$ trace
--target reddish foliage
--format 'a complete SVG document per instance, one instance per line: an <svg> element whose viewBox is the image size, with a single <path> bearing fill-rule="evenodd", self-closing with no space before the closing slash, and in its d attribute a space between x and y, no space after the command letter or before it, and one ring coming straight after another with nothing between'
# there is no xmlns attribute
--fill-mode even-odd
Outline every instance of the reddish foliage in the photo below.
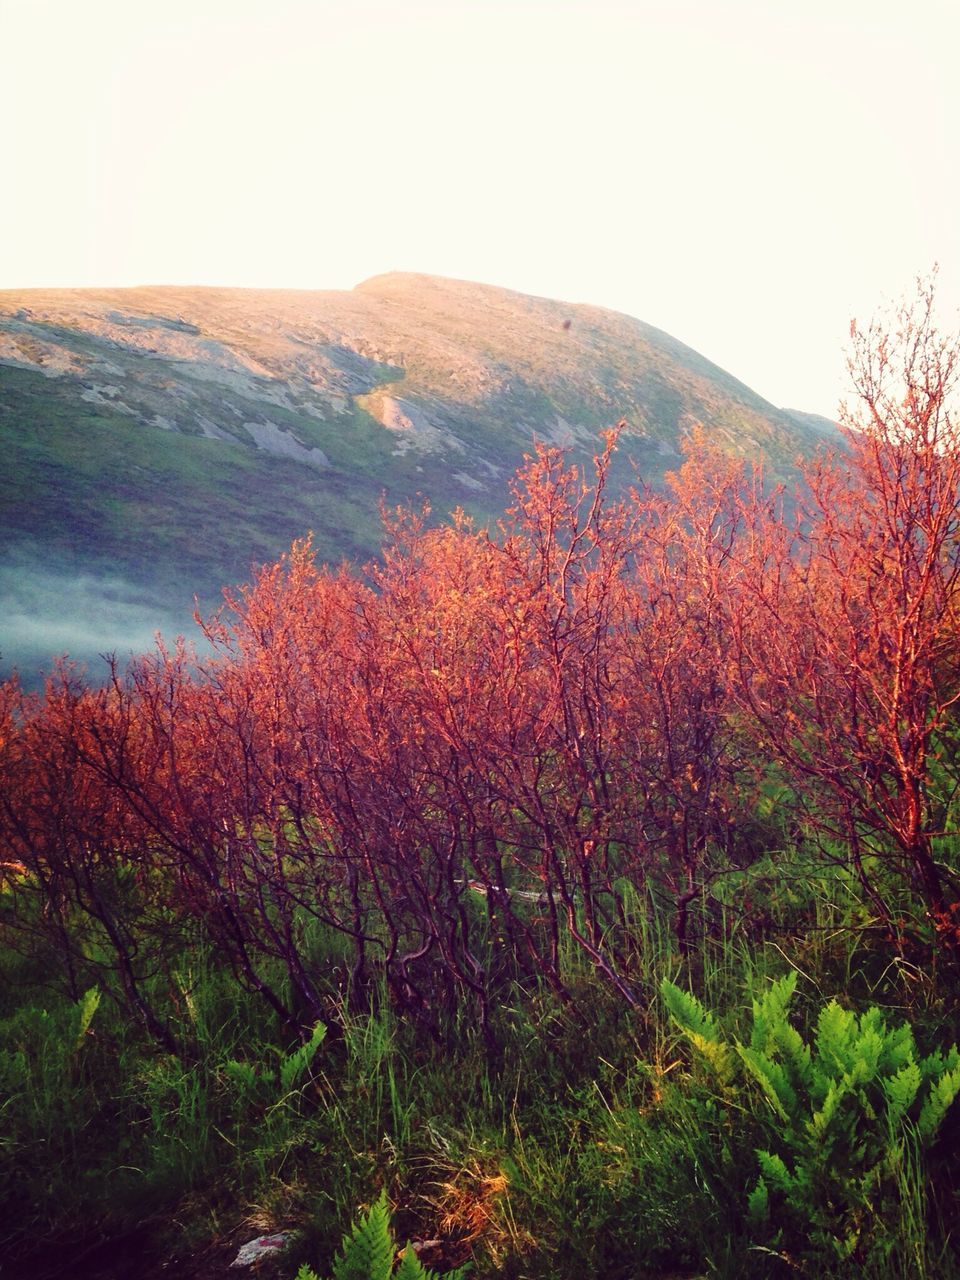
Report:
<svg viewBox="0 0 960 1280"><path fill-rule="evenodd" d="M747 569L735 624L742 679L737 694L760 728L762 744L790 772L814 822L837 841L853 863L882 918L890 919L876 876L866 868L868 857L915 887L937 929L960 887L955 871L937 859L935 843L947 817L935 775L954 772L953 709L960 694L960 651L957 644L958 535L960 531L960 437L948 403L958 370L958 347L940 338L932 321L932 291L923 287L914 308L901 310L889 336L875 326L864 333L855 328L851 368L859 398L859 416L847 413L847 449L808 466L799 530L792 538L776 523ZM944 930L943 943L957 949L950 930Z"/></svg>
<svg viewBox="0 0 960 1280"><path fill-rule="evenodd" d="M695 434L667 495L640 489L611 502L605 484L616 432L609 433L590 481L553 449L539 448L516 477L513 505L495 538L458 516L439 530L410 512L388 518L385 557L363 577L318 568L307 540L225 599L222 611L202 624L214 656L199 662L181 646L137 660L98 690L64 667L37 699L6 685L0 698L1 822L5 863L23 864L14 891L40 900L15 918L59 951L73 991L95 965L157 1037L173 1042L143 993L180 937L210 938L242 979L295 1026L332 1015L310 938L311 921L340 933L351 970L339 979L360 1000L374 974L384 974L396 1001L430 1025L443 1008L468 1000L484 1025L503 979L537 974L566 995L562 939L578 946L627 1003L640 1001L635 902L648 894L672 902L680 949L690 940L691 908L715 877L753 857L757 791L772 770L792 783L802 820L829 836L891 928L884 887L898 876L919 896L944 951L957 952L958 878L936 853L946 816L935 782L951 765L952 709L960 693L957 617L960 445L947 406L958 351L935 335L926 294L894 335L855 333L854 371L864 413L843 451L809 466L797 520L790 524L758 473L730 461Z"/></svg>

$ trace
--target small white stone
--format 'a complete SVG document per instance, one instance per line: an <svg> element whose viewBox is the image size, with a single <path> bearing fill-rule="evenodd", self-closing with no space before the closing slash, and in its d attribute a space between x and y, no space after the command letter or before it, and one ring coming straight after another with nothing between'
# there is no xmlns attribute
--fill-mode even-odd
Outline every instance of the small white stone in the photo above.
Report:
<svg viewBox="0 0 960 1280"><path fill-rule="evenodd" d="M296 1236L296 1232L283 1231L261 1235L242 1246L235 1259L229 1266L238 1268L254 1265L266 1257L274 1256L287 1248Z"/></svg>

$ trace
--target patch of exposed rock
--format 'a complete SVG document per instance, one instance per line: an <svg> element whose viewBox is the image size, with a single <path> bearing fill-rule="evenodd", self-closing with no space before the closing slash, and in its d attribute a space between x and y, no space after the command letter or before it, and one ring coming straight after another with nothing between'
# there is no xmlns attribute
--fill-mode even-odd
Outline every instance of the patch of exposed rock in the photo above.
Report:
<svg viewBox="0 0 960 1280"><path fill-rule="evenodd" d="M321 469L330 466L329 460L321 449L316 447L307 447L290 432L269 421L258 422L246 421L243 425L245 429L253 438L258 448L275 456L288 457Z"/></svg>
<svg viewBox="0 0 960 1280"><path fill-rule="evenodd" d="M397 446L393 452L401 455L412 449L429 453L449 450L464 453L464 445L452 432L436 423L423 407L397 397L375 394L356 399L383 427L397 435Z"/></svg>
<svg viewBox="0 0 960 1280"><path fill-rule="evenodd" d="M597 431L582 424L572 424L559 414L553 422L547 421L531 430L547 444L568 449L578 443L596 447L599 439Z"/></svg>
<svg viewBox="0 0 960 1280"><path fill-rule="evenodd" d="M0 331L0 364L39 371L47 377L59 377L70 374L82 374L86 368L85 363L78 354L53 341L35 336L23 331Z"/></svg>

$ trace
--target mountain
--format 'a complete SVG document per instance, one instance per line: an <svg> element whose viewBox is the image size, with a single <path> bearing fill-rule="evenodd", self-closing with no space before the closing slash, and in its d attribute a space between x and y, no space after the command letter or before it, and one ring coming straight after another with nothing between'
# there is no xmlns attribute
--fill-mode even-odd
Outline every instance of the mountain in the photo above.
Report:
<svg viewBox="0 0 960 1280"><path fill-rule="evenodd" d="M154 629L189 629L194 592L205 609L216 605L222 583L246 580L253 564L271 560L309 529L323 559L365 559L379 546L381 498L391 505L427 498L440 516L460 505L482 520L495 519L506 505L509 479L535 439L563 445L585 462L596 452L599 431L624 417L628 422L612 481L622 484L637 473L654 482L678 462L681 438L698 423L731 452L766 459L772 473L782 475L823 440L825 419L777 409L695 351L642 321L599 308L531 297L499 288L420 275L390 273L343 292L161 287L127 289L0 292L0 533L5 551L0 567L0 650L4 666L30 671L63 650L87 660L100 651L148 648Z"/></svg>

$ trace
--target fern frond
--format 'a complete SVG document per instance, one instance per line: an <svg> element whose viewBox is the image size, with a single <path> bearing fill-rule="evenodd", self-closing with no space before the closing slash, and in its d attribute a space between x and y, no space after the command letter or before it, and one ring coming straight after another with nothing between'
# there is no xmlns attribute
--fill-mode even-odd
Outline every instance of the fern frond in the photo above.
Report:
<svg viewBox="0 0 960 1280"><path fill-rule="evenodd" d="M885 1031L883 1051L880 1060L880 1072L885 1075L892 1075L908 1063L916 1061L916 1048L912 1028L905 1022L898 1026Z"/></svg>
<svg viewBox="0 0 960 1280"><path fill-rule="evenodd" d="M390 1220L385 1190L380 1195L368 1212L354 1226L350 1234L344 1237L341 1251L333 1265L332 1280L390 1280L394 1259L394 1248L389 1227Z"/></svg>
<svg viewBox="0 0 960 1280"><path fill-rule="evenodd" d="M102 993L98 987L91 987L83 996L79 1002L79 1018L75 1048L78 1053L82 1047L94 1015L99 1005Z"/></svg>
<svg viewBox="0 0 960 1280"><path fill-rule="evenodd" d="M441 1274L426 1267L421 1262L412 1246L408 1243L400 1255L400 1264L393 1276L393 1280L464 1280L470 1268L470 1262L466 1263L453 1271Z"/></svg>
<svg viewBox="0 0 960 1280"><path fill-rule="evenodd" d="M925 1144L933 1141L948 1110L960 1091L960 1064L951 1071L947 1070L931 1088L921 1110L918 1122L918 1130L921 1141Z"/></svg>
<svg viewBox="0 0 960 1280"><path fill-rule="evenodd" d="M813 1114L807 1125L808 1132L820 1142L824 1139L842 1100L850 1090L847 1082L837 1081L831 1081L827 1089L820 1109Z"/></svg>
<svg viewBox="0 0 960 1280"><path fill-rule="evenodd" d="M753 1024L750 1047L761 1052L768 1053L777 1035L783 1033L783 1028L789 1025L786 1014L789 1002L795 992L797 975L792 969L780 979L772 983L759 1000L753 1002Z"/></svg>
<svg viewBox="0 0 960 1280"><path fill-rule="evenodd" d="M756 1153L761 1170L761 1181L768 1180L775 1190L785 1193L789 1192L795 1185L795 1179L780 1156L758 1148Z"/></svg>
<svg viewBox="0 0 960 1280"><path fill-rule="evenodd" d="M760 1177L752 1191L748 1193L748 1212L750 1220L756 1224L765 1224L769 1218L769 1194L764 1178Z"/></svg>
<svg viewBox="0 0 960 1280"><path fill-rule="evenodd" d="M960 1066L960 1052L954 1043L946 1054L938 1049L925 1057L917 1060L924 1080L940 1077L946 1072L951 1072Z"/></svg>
<svg viewBox="0 0 960 1280"><path fill-rule="evenodd" d="M688 1033L693 1032L704 1038L715 1042L719 1040L719 1031L713 1017L696 996L683 990L664 977L660 988L662 997L670 1014L684 1032Z"/></svg>
<svg viewBox="0 0 960 1280"><path fill-rule="evenodd" d="M859 1021L859 1027L860 1033L875 1032L880 1035L881 1039L885 1038L887 1034L885 1017L881 1008L874 1004L861 1014Z"/></svg>
<svg viewBox="0 0 960 1280"><path fill-rule="evenodd" d="M891 1126L899 1125L916 1099L921 1083L921 1070L913 1061L904 1064L897 1073L886 1078L882 1083L887 1103L887 1119Z"/></svg>
<svg viewBox="0 0 960 1280"><path fill-rule="evenodd" d="M723 1043L710 1040L695 1032L687 1031L687 1036L691 1043L700 1053L706 1061L717 1080L722 1085L728 1085L732 1083L734 1075L734 1057L730 1046Z"/></svg>
<svg viewBox="0 0 960 1280"><path fill-rule="evenodd" d="M832 999L822 1010L818 1018L815 1039L818 1054L824 1065L834 1073L846 1073L852 1069L854 1061L854 1037L856 1022L855 1015L850 1011L843 1009L836 999Z"/></svg>
<svg viewBox="0 0 960 1280"><path fill-rule="evenodd" d="M223 1063L223 1069L226 1076L235 1082L245 1091L252 1091L257 1085L260 1079L256 1068L251 1064L235 1059L230 1059Z"/></svg>
<svg viewBox="0 0 960 1280"><path fill-rule="evenodd" d="M423 1266L409 1242L400 1256L400 1264L394 1275L394 1280L435 1280L436 1274Z"/></svg>
<svg viewBox="0 0 960 1280"><path fill-rule="evenodd" d="M730 1046L721 1040L719 1030L713 1018L695 996L682 990L665 978L661 984L661 994L671 1016L693 1045L702 1055L721 1084L728 1085L732 1082L734 1073L734 1056Z"/></svg>
<svg viewBox="0 0 960 1280"><path fill-rule="evenodd" d="M874 1080L877 1075L884 1043L881 1032L875 1027L869 1027L864 1031L861 1023L861 1032L854 1041L852 1056L853 1060L848 1074L853 1084L867 1084Z"/></svg>
<svg viewBox="0 0 960 1280"><path fill-rule="evenodd" d="M279 1073L282 1090L286 1094L292 1091L298 1084L310 1065L326 1035L326 1026L321 1022L317 1022L309 1040L297 1048L282 1060Z"/></svg>
<svg viewBox="0 0 960 1280"><path fill-rule="evenodd" d="M789 1121L795 1116L797 1108L797 1096L782 1066L763 1053L753 1049L738 1045L737 1049L741 1058L750 1072L760 1084L771 1105L783 1121Z"/></svg>

